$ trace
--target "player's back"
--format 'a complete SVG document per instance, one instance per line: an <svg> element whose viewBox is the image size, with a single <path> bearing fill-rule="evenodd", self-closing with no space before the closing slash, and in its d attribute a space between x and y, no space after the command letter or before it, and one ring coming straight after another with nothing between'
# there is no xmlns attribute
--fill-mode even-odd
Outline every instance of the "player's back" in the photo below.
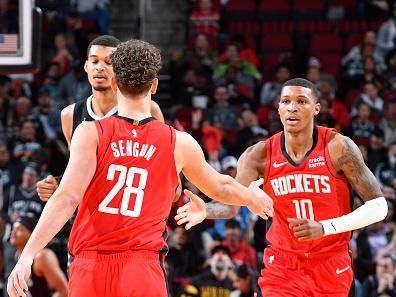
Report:
<svg viewBox="0 0 396 297"><path fill-rule="evenodd" d="M140 122L118 116L114 116L95 122L99 137L99 142L97 154L97 168L94 176L80 204L69 242L69 248L73 256L83 251L106 251L147 250L158 251L163 249L166 244L166 220L168 216L178 183L178 179L174 159L175 133L173 128L152 118L145 119Z"/></svg>
<svg viewBox="0 0 396 297"><path fill-rule="evenodd" d="M335 131L331 129L319 126L314 128L312 149L308 152L300 164L295 164L286 151L283 132L276 134L266 141L267 156L266 161L264 190L273 198L275 213L270 227L267 233L267 239L273 247L290 252L304 253L330 252L339 246L346 249L350 236L349 232L325 237L311 241L298 241L288 225L287 218L305 218L318 221L345 215L351 211L351 201L349 187L345 176L338 174L333 167L331 161L327 145Z"/></svg>

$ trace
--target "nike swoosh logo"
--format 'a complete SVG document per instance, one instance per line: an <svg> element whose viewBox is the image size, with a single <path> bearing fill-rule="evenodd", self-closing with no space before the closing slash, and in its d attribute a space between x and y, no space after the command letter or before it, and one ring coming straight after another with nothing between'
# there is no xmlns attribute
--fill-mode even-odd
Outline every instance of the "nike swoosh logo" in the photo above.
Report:
<svg viewBox="0 0 396 297"><path fill-rule="evenodd" d="M278 168L289 163L286 161L287 162L277 163L276 161L273 163L273 167L276 168Z"/></svg>
<svg viewBox="0 0 396 297"><path fill-rule="evenodd" d="M340 270L341 269L337 268L336 273L338 275L346 271L350 268L349 264L348 266Z"/></svg>

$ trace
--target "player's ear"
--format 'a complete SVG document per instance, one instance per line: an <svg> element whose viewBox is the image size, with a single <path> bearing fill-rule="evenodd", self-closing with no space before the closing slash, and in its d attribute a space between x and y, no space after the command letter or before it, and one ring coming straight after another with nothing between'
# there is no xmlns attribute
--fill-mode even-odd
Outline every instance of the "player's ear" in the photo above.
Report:
<svg viewBox="0 0 396 297"><path fill-rule="evenodd" d="M117 92L118 88L115 77L114 76L110 78L110 83L112 91L115 93Z"/></svg>
<svg viewBox="0 0 396 297"><path fill-rule="evenodd" d="M317 116L319 114L321 106L319 102L318 101L315 105L314 110L314 115Z"/></svg>
<svg viewBox="0 0 396 297"><path fill-rule="evenodd" d="M87 64L88 61L86 60L84 64L84 71L87 73L88 72L87 67L88 67Z"/></svg>
<svg viewBox="0 0 396 297"><path fill-rule="evenodd" d="M150 91L153 96L156 92L158 87L158 78L154 78L152 82L152 83Z"/></svg>

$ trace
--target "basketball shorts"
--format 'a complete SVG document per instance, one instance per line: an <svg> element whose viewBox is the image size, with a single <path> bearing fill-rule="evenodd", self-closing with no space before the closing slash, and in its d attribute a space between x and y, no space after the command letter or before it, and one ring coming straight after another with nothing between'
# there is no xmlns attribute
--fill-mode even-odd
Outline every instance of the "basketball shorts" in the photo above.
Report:
<svg viewBox="0 0 396 297"><path fill-rule="evenodd" d="M270 247L265 249L263 259L265 268L261 272L261 276L259 279L259 285L262 291L264 297L331 297L335 296L340 297L345 297L349 296L353 280L352 260L348 251L344 251L321 256L310 254L300 255L284 252Z"/></svg>
<svg viewBox="0 0 396 297"><path fill-rule="evenodd" d="M95 252L83 252L74 258L69 268L69 297L79 297L83 296L98 297L145 297L149 296L168 297L168 291L165 276L161 264L160 254L148 251L128 251L116 253L106 254Z"/></svg>

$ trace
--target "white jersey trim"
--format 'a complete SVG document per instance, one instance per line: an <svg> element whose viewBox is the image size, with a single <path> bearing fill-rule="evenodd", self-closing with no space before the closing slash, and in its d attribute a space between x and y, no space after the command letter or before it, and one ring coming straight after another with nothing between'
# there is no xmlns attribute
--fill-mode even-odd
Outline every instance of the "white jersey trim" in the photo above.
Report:
<svg viewBox="0 0 396 297"><path fill-rule="evenodd" d="M117 105L115 106L103 116L98 116L97 113L96 115L92 109L92 101L93 95L92 95L88 97L86 101L87 107L87 111L90 116L95 120L98 120L106 118L113 115L117 112L118 108Z"/></svg>

